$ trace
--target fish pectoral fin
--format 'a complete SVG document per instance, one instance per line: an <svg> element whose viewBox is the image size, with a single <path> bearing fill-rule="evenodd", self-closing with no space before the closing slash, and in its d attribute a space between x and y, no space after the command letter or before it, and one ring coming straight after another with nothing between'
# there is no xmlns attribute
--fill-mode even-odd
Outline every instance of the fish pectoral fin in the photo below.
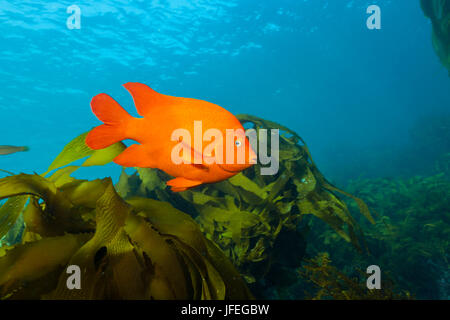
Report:
<svg viewBox="0 0 450 320"><path fill-rule="evenodd" d="M181 143L184 147L185 149L190 151L189 153L183 152L182 157L183 161L185 164L189 164L198 169L205 170L209 170L208 165L203 161L207 158L211 158L209 157L205 157L202 153L183 141L181 141Z"/></svg>
<svg viewBox="0 0 450 320"><path fill-rule="evenodd" d="M177 178L167 181L166 184L171 187L172 192L177 192L184 191L195 186L201 185L202 183L201 181L191 180L187 179L183 177L177 177Z"/></svg>
<svg viewBox="0 0 450 320"><path fill-rule="evenodd" d="M203 164L192 164L190 165L194 167L194 168L202 170L209 171L209 170L208 166L207 166Z"/></svg>
<svg viewBox="0 0 450 320"><path fill-rule="evenodd" d="M112 160L117 164L126 167L133 167L152 168L156 168L155 159L152 158L143 145L137 144L133 144L122 152L116 157Z"/></svg>

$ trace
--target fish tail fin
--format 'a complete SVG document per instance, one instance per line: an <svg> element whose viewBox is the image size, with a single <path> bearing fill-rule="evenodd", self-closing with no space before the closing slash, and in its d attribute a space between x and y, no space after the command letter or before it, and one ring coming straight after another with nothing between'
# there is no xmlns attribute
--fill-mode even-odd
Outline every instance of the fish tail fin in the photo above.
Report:
<svg viewBox="0 0 450 320"><path fill-rule="evenodd" d="M127 138L127 134L126 131L128 122L134 118L126 112L113 98L106 94L102 93L94 97L91 102L91 108L93 112L104 124L94 128L88 134L86 138L86 145L92 149L102 149Z"/></svg>

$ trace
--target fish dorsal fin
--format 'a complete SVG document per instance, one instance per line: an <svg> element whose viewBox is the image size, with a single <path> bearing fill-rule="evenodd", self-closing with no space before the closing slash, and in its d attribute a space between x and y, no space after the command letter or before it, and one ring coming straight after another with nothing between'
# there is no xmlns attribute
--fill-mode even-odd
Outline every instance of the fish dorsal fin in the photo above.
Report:
<svg viewBox="0 0 450 320"><path fill-rule="evenodd" d="M151 113L152 110L156 107L160 107L169 104L173 103L175 97L164 95L157 92L145 84L129 82L123 85L128 91L129 91L133 98L138 114L142 116L145 116Z"/></svg>

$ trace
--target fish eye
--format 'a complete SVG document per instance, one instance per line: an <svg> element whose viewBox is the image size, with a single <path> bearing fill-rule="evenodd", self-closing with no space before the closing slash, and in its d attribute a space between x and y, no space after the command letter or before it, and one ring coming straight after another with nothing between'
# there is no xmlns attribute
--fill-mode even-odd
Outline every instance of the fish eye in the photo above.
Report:
<svg viewBox="0 0 450 320"><path fill-rule="evenodd" d="M242 145L242 144L240 140L236 140L235 143L236 146L239 147Z"/></svg>

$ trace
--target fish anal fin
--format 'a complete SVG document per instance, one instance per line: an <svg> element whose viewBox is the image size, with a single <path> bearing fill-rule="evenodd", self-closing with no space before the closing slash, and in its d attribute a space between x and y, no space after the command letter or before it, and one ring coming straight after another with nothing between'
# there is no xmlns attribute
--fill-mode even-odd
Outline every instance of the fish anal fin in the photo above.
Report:
<svg viewBox="0 0 450 320"><path fill-rule="evenodd" d="M171 187L172 192L177 192L184 191L188 189L202 184L202 181L190 180L183 177L177 177L177 178L167 181L166 184Z"/></svg>
<svg viewBox="0 0 450 320"><path fill-rule="evenodd" d="M116 164L126 167L131 167L152 168L156 168L155 159L152 158L143 145L137 144L133 144L126 149L113 160Z"/></svg>
<svg viewBox="0 0 450 320"><path fill-rule="evenodd" d="M140 83L129 82L123 85L129 92L132 96L138 113L139 115L144 116L150 114L153 109L159 107L172 103L176 97L169 96L161 94L157 92L148 86L144 84Z"/></svg>

